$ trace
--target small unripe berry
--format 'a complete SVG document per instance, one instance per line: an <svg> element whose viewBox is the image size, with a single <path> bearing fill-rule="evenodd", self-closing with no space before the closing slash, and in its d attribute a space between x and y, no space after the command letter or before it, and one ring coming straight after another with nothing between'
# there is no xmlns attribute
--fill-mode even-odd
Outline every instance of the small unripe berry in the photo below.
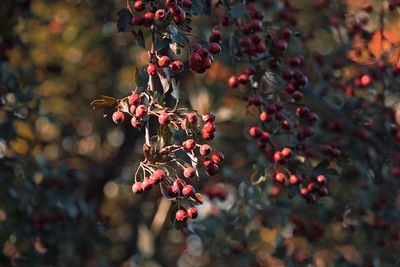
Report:
<svg viewBox="0 0 400 267"><path fill-rule="evenodd" d="M195 191L192 185L187 185L182 189L182 193L183 195L189 197L187 196L192 196L195 192Z"/></svg>
<svg viewBox="0 0 400 267"><path fill-rule="evenodd" d="M191 151L195 148L196 144L194 140L192 139L187 139L189 140L184 141L182 145L185 151Z"/></svg>
<svg viewBox="0 0 400 267"><path fill-rule="evenodd" d="M184 64L181 61L177 60L175 61L170 64L170 68L172 72L177 73L178 73L182 72L184 68Z"/></svg>
<svg viewBox="0 0 400 267"><path fill-rule="evenodd" d="M112 116L112 120L117 124L124 121L124 115L121 111L118 111L114 112Z"/></svg>
<svg viewBox="0 0 400 267"><path fill-rule="evenodd" d="M253 138L257 138L261 136L261 129L257 127L251 127L249 130L249 135Z"/></svg>
<svg viewBox="0 0 400 267"><path fill-rule="evenodd" d="M187 214L190 219L196 219L198 216L198 212L196 208L195 207L191 207L187 210Z"/></svg>
<svg viewBox="0 0 400 267"><path fill-rule="evenodd" d="M171 61L169 57L167 56L161 56L158 60L158 65L162 68L168 67L170 65Z"/></svg>
<svg viewBox="0 0 400 267"><path fill-rule="evenodd" d="M210 146L208 144L204 144L202 145L201 145L199 150L201 155L205 156L210 154L212 150Z"/></svg>
<svg viewBox="0 0 400 267"><path fill-rule="evenodd" d="M143 190L142 183L140 182L135 182L132 186L132 190L135 194L139 194L143 192Z"/></svg>
<svg viewBox="0 0 400 267"><path fill-rule="evenodd" d="M141 118L147 115L148 113L148 109L146 105L139 105L136 109L135 114L137 118Z"/></svg>
<svg viewBox="0 0 400 267"><path fill-rule="evenodd" d="M211 159L212 157L212 160L214 163L219 165L220 164L224 161L224 156L222 152L217 151L213 153Z"/></svg>
<svg viewBox="0 0 400 267"><path fill-rule="evenodd" d="M194 177L195 173L195 171L193 167L187 167L186 169L185 167L183 174L185 178L190 178Z"/></svg>
<svg viewBox="0 0 400 267"><path fill-rule="evenodd" d="M177 211L175 216L176 220L182 222L186 220L187 218L187 213L186 211L181 209L182 210L179 210Z"/></svg>

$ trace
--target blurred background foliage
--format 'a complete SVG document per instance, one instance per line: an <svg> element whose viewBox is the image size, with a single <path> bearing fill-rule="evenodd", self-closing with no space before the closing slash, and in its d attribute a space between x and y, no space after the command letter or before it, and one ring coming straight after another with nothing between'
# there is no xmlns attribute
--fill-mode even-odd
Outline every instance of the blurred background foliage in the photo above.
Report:
<svg viewBox="0 0 400 267"><path fill-rule="evenodd" d="M92 109L89 103L102 94L119 97L127 96L133 87L135 66L141 68L147 64L147 52L135 44L131 34L118 32L115 24L117 11L126 5L125 1L73 0L3 0L0 7L2 22L0 26L0 246L0 266L158 266L266 266L295 266L294 259L307 264L303 259L310 259L315 266L358 266L368 262L384 266L395 266L395 253L399 251L398 239L392 239L384 250L378 241L382 233L363 229L352 232L343 229L342 223L333 219L339 210L348 211L352 201L373 202L370 194L361 190L362 184L332 184L333 192L342 192L342 201L333 205L330 199L317 206L307 206L298 199L279 200L272 205L267 193L272 189L251 185L249 181L255 163L264 163L264 157L256 152L255 144L244 141L244 119L247 114L246 103L233 92L226 90L226 81L230 74L241 68L226 52L205 75L183 74L183 102L202 112L210 111L217 112L218 133L213 145L224 152L228 161L221 176L203 181L205 190L214 190L219 197L208 200L200 210L200 219L185 232L176 231L169 220L169 205L156 190L139 197L132 194L131 187L134 166L142 156L143 134L126 124L115 126L107 114ZM337 1L337 9L316 12L312 6L324 1L299 1L292 1L303 10L298 20L298 27L304 32L313 32L314 36L304 43L306 53L319 52L326 56L336 57L332 52L343 46L337 40L341 33L332 31L328 26L332 17L345 12L351 17L361 16L358 11L366 1ZM388 18L383 49L378 25L368 24L372 37L367 40L357 37L347 41L339 55L365 67L375 63L385 50L393 64L397 64L400 26L398 11ZM198 17L193 21L194 34L206 39L211 29L226 12L222 9L215 9L211 16ZM307 234L303 236L291 236L294 224L287 223L289 216L299 216ZM394 222L399 222L398 213L390 212L400 207L399 190L393 187L395 199L390 210L385 211ZM372 224L375 211L369 208L362 219ZM313 242L322 224L326 226L323 240ZM274 20L273 10L267 10L266 17ZM351 65L347 77L355 76ZM352 220L350 211L344 215L348 221ZM388 187L375 191L384 192Z"/></svg>

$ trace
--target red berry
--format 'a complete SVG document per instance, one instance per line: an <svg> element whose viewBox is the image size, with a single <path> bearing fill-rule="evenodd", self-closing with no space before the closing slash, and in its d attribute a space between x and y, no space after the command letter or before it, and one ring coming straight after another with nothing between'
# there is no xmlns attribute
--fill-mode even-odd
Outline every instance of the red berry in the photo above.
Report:
<svg viewBox="0 0 400 267"><path fill-rule="evenodd" d="M136 109L135 114L137 118L141 118L147 115L148 114L148 110L147 106L143 105L139 105Z"/></svg>
<svg viewBox="0 0 400 267"><path fill-rule="evenodd" d="M173 5L169 10L172 16L177 16L181 14L182 12L183 14L183 12L179 5Z"/></svg>
<svg viewBox="0 0 400 267"><path fill-rule="evenodd" d="M252 127L249 129L249 133L252 138L257 138L261 136L261 129L257 127Z"/></svg>
<svg viewBox="0 0 400 267"><path fill-rule="evenodd" d="M212 44L211 42L208 49L211 54L217 54L221 52L221 47L218 43L214 42Z"/></svg>
<svg viewBox="0 0 400 267"><path fill-rule="evenodd" d="M176 0L166 0L165 3L165 5L169 7L174 6L177 4Z"/></svg>
<svg viewBox="0 0 400 267"><path fill-rule="evenodd" d="M192 7L192 4L190 0L182 0L182 6L189 9Z"/></svg>
<svg viewBox="0 0 400 267"><path fill-rule="evenodd" d="M292 155L292 150L289 148L283 148L281 152L284 157L286 158L290 158Z"/></svg>
<svg viewBox="0 0 400 267"><path fill-rule="evenodd" d="M200 150L199 150L201 155L205 156L210 154L212 150L210 146L208 144L204 144L200 146Z"/></svg>
<svg viewBox="0 0 400 267"><path fill-rule="evenodd" d="M213 164L214 164L211 158L209 157L205 157L203 161L203 165L206 169L207 168Z"/></svg>
<svg viewBox="0 0 400 267"><path fill-rule="evenodd" d="M182 193L183 195L189 197L187 196L192 196L195 192L195 191L192 185L187 185L182 189Z"/></svg>
<svg viewBox="0 0 400 267"><path fill-rule="evenodd" d="M177 189L182 190L186 184L184 181L178 178L179 179L177 179L173 182L173 186L179 188Z"/></svg>
<svg viewBox="0 0 400 267"><path fill-rule="evenodd" d="M217 151L213 153L211 159L212 157L212 161L216 164L218 164L218 165L224 161L224 156L222 152Z"/></svg>
<svg viewBox="0 0 400 267"><path fill-rule="evenodd" d="M153 76L157 74L157 66L154 64L149 64L147 68L147 71L148 75Z"/></svg>
<svg viewBox="0 0 400 267"><path fill-rule="evenodd" d="M217 28L213 28L211 32L211 34L209 40L211 42L220 42L221 40L221 33Z"/></svg>
<svg viewBox="0 0 400 267"><path fill-rule="evenodd" d="M274 156L274 160L277 164L278 163L282 164L286 162L285 158L280 151L276 151L278 152L275 152L273 158Z"/></svg>
<svg viewBox="0 0 400 267"><path fill-rule="evenodd" d="M317 182L321 185L325 185L326 183L326 177L324 175L321 175L317 176Z"/></svg>
<svg viewBox="0 0 400 267"><path fill-rule="evenodd" d="M210 164L206 170L206 173L210 176L214 176L218 174L219 169L218 165L217 165L213 163L211 164Z"/></svg>
<svg viewBox="0 0 400 267"><path fill-rule="evenodd" d="M238 78L239 83L241 84L245 84L247 83L249 79L248 80L248 75L246 74L241 74Z"/></svg>
<svg viewBox="0 0 400 267"><path fill-rule="evenodd" d="M215 115L211 113L204 113L202 117L203 121L208 122L214 122L215 120Z"/></svg>
<svg viewBox="0 0 400 267"><path fill-rule="evenodd" d="M198 212L196 208L195 207L191 207L187 210L187 214L190 219L196 219L198 216Z"/></svg>
<svg viewBox="0 0 400 267"><path fill-rule="evenodd" d="M150 24L153 24L154 20L154 14L152 12L149 12L145 13L143 18L144 20L144 25L148 27L152 25Z"/></svg>
<svg viewBox="0 0 400 267"><path fill-rule="evenodd" d="M160 170L162 169L157 169L152 175L154 179L159 181L163 181L167 176L165 172L166 171Z"/></svg>
<svg viewBox="0 0 400 267"><path fill-rule="evenodd" d="M290 175L289 180L292 185L296 185L300 183L300 177L296 175Z"/></svg>
<svg viewBox="0 0 400 267"><path fill-rule="evenodd" d="M267 113L268 112L262 111L264 112L261 112L260 116L260 120L264 122L266 122L270 120L270 118Z"/></svg>
<svg viewBox="0 0 400 267"><path fill-rule="evenodd" d="M114 112L112 116L112 120L117 124L124 121L124 115L121 111L118 111Z"/></svg>
<svg viewBox="0 0 400 267"><path fill-rule="evenodd" d="M186 211L181 209L182 210L179 210L177 211L175 216L176 220L182 222L186 220L187 218L187 213Z"/></svg>
<svg viewBox="0 0 400 267"><path fill-rule="evenodd" d="M185 178L190 178L194 177L195 173L195 171L193 167L187 167L186 169L185 167L183 174Z"/></svg>
<svg viewBox="0 0 400 267"><path fill-rule="evenodd" d="M286 179L286 175L283 173L276 173L275 176L275 180L280 183L284 183L285 179Z"/></svg>
<svg viewBox="0 0 400 267"><path fill-rule="evenodd" d="M253 19L251 22L250 28L251 27L254 31L258 31L261 30L262 26L262 24L261 20Z"/></svg>
<svg viewBox="0 0 400 267"><path fill-rule="evenodd" d="M184 68L184 64L181 61L177 60L175 61L170 64L170 68L172 72L177 73L178 73L182 72Z"/></svg>
<svg viewBox="0 0 400 267"><path fill-rule="evenodd" d="M228 81L228 85L232 88L234 88L238 87L239 83L238 77L236 76L231 76Z"/></svg>
<svg viewBox="0 0 400 267"><path fill-rule="evenodd" d="M135 182L132 186L132 190L135 194L139 194L143 192L143 190L142 183L140 182Z"/></svg>
<svg viewBox="0 0 400 267"><path fill-rule="evenodd" d="M163 113L159 116L159 122L161 125L170 123L171 119L169 114L165 112Z"/></svg>
<svg viewBox="0 0 400 267"><path fill-rule="evenodd" d="M282 51L287 49L288 44L285 40L279 39L275 42L275 46L278 50L282 50Z"/></svg>
<svg viewBox="0 0 400 267"><path fill-rule="evenodd" d="M191 124L195 124L197 121L197 114L195 113L190 113L188 114L187 115L187 119L190 125Z"/></svg>
<svg viewBox="0 0 400 267"><path fill-rule="evenodd" d="M309 192L307 188L303 188L300 190L300 194L304 197L308 196L309 194Z"/></svg>
<svg viewBox="0 0 400 267"><path fill-rule="evenodd" d="M178 196L179 194L179 188L176 186L169 186L168 189L168 195L172 198L174 198Z"/></svg>
<svg viewBox="0 0 400 267"><path fill-rule="evenodd" d="M146 179L142 182L142 186L144 191L148 191L152 188L153 184L153 183L150 179Z"/></svg>
<svg viewBox="0 0 400 267"><path fill-rule="evenodd" d="M204 131L211 133L215 132L216 128L215 129L215 124L213 122L210 121L206 122L206 123L203 128Z"/></svg>
<svg viewBox="0 0 400 267"><path fill-rule="evenodd" d="M179 15L173 16L173 19L175 23L180 24L178 23L183 23L186 19L186 13L182 11Z"/></svg>
<svg viewBox="0 0 400 267"><path fill-rule="evenodd" d="M184 141L182 145L185 151L191 151L195 148L196 144L194 140L192 139L187 139L189 140Z"/></svg>
<svg viewBox="0 0 400 267"><path fill-rule="evenodd" d="M214 137L214 133L210 132L209 132L202 130L202 137L206 140L212 140Z"/></svg>
<svg viewBox="0 0 400 267"><path fill-rule="evenodd" d="M270 138L270 134L266 131L262 131L259 140L264 143L269 142Z"/></svg>
<svg viewBox="0 0 400 267"><path fill-rule="evenodd" d="M155 19L160 22L165 20L166 16L166 13L164 9L158 9L155 13Z"/></svg>
<svg viewBox="0 0 400 267"><path fill-rule="evenodd" d="M141 100L140 95L133 92L132 93L129 97L128 95L128 101L130 105L136 105L136 106L140 104ZM132 111L131 113L133 113Z"/></svg>
<svg viewBox="0 0 400 267"><path fill-rule="evenodd" d="M141 123L140 119L136 118L137 117L132 117L131 120L131 125L136 128L137 127L141 125Z"/></svg>
<svg viewBox="0 0 400 267"><path fill-rule="evenodd" d="M167 56L161 56L158 60L158 65L162 68L168 67L170 65L171 61L169 57Z"/></svg>
<svg viewBox="0 0 400 267"><path fill-rule="evenodd" d="M141 0L137 1L134 3L134 9L139 12L144 10L145 8L145 3L142 2L144 1L139 1Z"/></svg>
<svg viewBox="0 0 400 267"><path fill-rule="evenodd" d="M132 24L136 26L141 26L143 24L144 20L141 16L137 15L133 15L131 21Z"/></svg>

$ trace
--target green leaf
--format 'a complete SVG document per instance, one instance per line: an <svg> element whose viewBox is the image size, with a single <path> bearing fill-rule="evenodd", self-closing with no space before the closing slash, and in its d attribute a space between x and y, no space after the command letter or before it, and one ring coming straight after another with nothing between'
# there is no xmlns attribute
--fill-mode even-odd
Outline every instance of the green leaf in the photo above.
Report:
<svg viewBox="0 0 400 267"><path fill-rule="evenodd" d="M176 99L176 101L179 101L180 96L180 92L179 87L180 83L178 80L178 82L174 79L173 78L171 79L172 89L171 96L175 98L173 99Z"/></svg>
<svg viewBox="0 0 400 267"><path fill-rule="evenodd" d="M117 22L117 27L119 32L124 32L126 28L126 27L130 22L131 24L132 15L128 8L124 8L117 12L118 17Z"/></svg>
<svg viewBox="0 0 400 267"><path fill-rule="evenodd" d="M138 45L143 48L146 49L145 45L145 41L142 30L140 30L136 33L135 31L132 31L132 33L135 37L135 40Z"/></svg>

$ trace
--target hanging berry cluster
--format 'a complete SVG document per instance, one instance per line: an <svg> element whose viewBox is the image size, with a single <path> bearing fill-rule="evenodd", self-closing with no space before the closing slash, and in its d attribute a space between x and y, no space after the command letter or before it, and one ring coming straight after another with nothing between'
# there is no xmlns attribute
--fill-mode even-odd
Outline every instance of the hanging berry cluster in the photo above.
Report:
<svg viewBox="0 0 400 267"><path fill-rule="evenodd" d="M200 73L205 72L214 61L213 56L221 51L215 31L210 38L212 42L208 44L208 48L203 47L200 43L191 43L183 32L190 31L190 18L196 13L189 0L175 1L128 1L128 8L119 12L118 26L121 31L131 26L136 38L144 38L141 26L148 27L152 42L149 50L149 65L137 75L136 87L129 96L119 99L104 96L92 103L95 107L113 106L117 109L112 115L112 119L116 124L123 123L128 116L132 126L145 132L145 142L143 146L144 160L139 163L134 175L132 190L135 194L140 194L159 185L162 195L178 204L174 209L175 215L175 225L179 230L186 226L188 219L194 219L199 215L195 206L203 204L203 196L195 190L194 183L203 173L209 176L217 175L225 157L220 151L214 151L206 142L213 139L215 135L215 116L210 113L202 114L179 105L179 82L176 75L183 72L188 65L191 70ZM164 44L166 38L169 45L184 46L189 52L187 64L180 60L176 60L158 44ZM169 98L175 99L174 106L170 104ZM156 84L161 84L161 88L157 88Z"/></svg>

